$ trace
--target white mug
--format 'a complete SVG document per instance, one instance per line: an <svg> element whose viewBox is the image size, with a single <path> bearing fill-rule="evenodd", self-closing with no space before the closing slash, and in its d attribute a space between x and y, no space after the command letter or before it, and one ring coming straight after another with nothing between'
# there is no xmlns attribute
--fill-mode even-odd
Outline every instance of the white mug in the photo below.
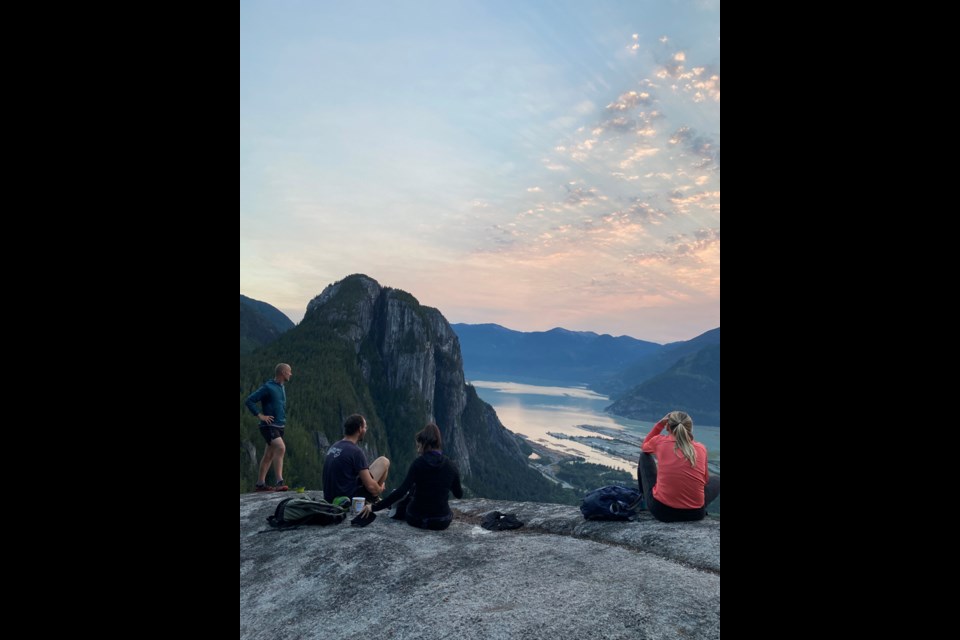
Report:
<svg viewBox="0 0 960 640"><path fill-rule="evenodd" d="M353 497L351 504L351 508L354 514L359 514L363 509L366 501L365 497Z"/></svg>

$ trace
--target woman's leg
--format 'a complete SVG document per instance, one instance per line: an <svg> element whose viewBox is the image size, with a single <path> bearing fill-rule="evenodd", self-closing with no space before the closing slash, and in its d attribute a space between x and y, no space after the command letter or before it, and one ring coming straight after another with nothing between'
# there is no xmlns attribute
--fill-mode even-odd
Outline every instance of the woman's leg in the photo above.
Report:
<svg viewBox="0 0 960 640"><path fill-rule="evenodd" d="M711 475L709 480L704 489L705 498L704 507L707 506L720 495L720 475Z"/></svg>
<svg viewBox="0 0 960 640"><path fill-rule="evenodd" d="M452 521L453 517L452 513L447 514L446 516L432 517L425 518L413 515L408 509L406 516L406 520L409 525L422 529L437 530L442 530L447 529Z"/></svg>
<svg viewBox="0 0 960 640"><path fill-rule="evenodd" d="M643 495L647 509L650 509L653 500L652 489L656 483L657 477L657 466L655 458L652 454L641 452L640 459L638 465L638 481L640 485L640 490Z"/></svg>
<svg viewBox="0 0 960 640"><path fill-rule="evenodd" d="M411 488L409 493L403 498L394 504L393 516L389 516L394 519L402 520L406 519L407 509L413 498L413 494L416 485L414 484Z"/></svg>
<svg viewBox="0 0 960 640"><path fill-rule="evenodd" d="M447 529L450 525L452 521L452 514L441 518L433 518L427 519L426 526L425 528L438 531Z"/></svg>

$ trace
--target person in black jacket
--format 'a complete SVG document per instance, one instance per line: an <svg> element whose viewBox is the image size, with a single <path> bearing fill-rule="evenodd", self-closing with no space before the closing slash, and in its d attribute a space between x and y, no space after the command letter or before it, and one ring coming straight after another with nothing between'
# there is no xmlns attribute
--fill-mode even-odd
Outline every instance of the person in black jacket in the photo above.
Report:
<svg viewBox="0 0 960 640"><path fill-rule="evenodd" d="M452 492L456 498L463 498L463 493L458 470L455 464L442 453L442 440L440 430L436 424L430 423L416 435L417 450L420 454L411 465L404 482L387 497L375 505L366 505L360 516L366 517L369 513L386 509L410 493L412 497L406 507L405 516L408 524L415 527L434 530L443 530L449 527L453 517L448 502L448 492Z"/></svg>

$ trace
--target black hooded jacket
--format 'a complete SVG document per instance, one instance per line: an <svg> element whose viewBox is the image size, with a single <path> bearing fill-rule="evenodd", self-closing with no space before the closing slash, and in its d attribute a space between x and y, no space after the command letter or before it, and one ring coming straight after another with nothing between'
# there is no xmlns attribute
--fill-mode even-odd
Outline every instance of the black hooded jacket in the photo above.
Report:
<svg viewBox="0 0 960 640"><path fill-rule="evenodd" d="M448 458L437 451L428 451L413 461L403 483L386 498L372 507L374 512L386 509L402 498L413 488L413 499L407 508L407 512L421 518L441 517L449 515L448 492L452 492L457 499L464 497L457 466Z"/></svg>

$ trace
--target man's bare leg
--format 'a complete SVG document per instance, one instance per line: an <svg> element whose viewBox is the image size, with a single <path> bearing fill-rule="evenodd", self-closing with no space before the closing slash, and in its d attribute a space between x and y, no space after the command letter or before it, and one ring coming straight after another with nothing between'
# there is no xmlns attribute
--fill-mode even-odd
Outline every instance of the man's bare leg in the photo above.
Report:
<svg viewBox="0 0 960 640"><path fill-rule="evenodd" d="M257 484L261 485L265 483L265 478L273 460L274 449L269 443L265 449L264 454L259 467L259 472Z"/></svg>
<svg viewBox="0 0 960 640"><path fill-rule="evenodd" d="M275 475L275 481L282 480L283 476L282 472L283 468L283 461L285 453L285 444L282 438L278 437L271 441L270 446L273 452L273 463Z"/></svg>
<svg viewBox="0 0 960 640"><path fill-rule="evenodd" d="M369 466L369 471L376 482L383 487L388 476L390 464L390 460L383 456L376 458Z"/></svg>

